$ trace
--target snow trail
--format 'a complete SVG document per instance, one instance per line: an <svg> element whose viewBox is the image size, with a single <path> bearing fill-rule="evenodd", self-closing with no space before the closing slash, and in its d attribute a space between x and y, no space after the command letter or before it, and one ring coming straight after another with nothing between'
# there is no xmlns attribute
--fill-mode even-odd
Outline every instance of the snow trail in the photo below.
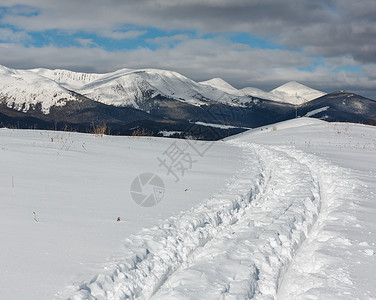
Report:
<svg viewBox="0 0 376 300"><path fill-rule="evenodd" d="M112 271L97 276L90 281L77 286L72 286L58 296L64 297L70 294L76 299L90 299L157 298L219 298L227 296L245 298L256 296L274 297L277 292L280 281L295 253L313 225L320 210L320 194L318 181L312 176L309 168L285 152L247 143L240 143L244 150L246 166L223 191L206 202L177 217L171 218L158 227L143 230L140 234L129 239L126 246L130 255L121 259L115 264L107 268Z"/></svg>
<svg viewBox="0 0 376 300"><path fill-rule="evenodd" d="M316 268L323 268L323 264L317 266L315 261L309 261L313 254L306 250L300 250L301 246L323 237L322 233L330 212L330 206L336 207L336 199L349 195L348 181L341 177L341 168L331 165L322 159L288 147L273 147L234 141L232 143L243 148L245 166L225 189L207 201L178 216L170 218L157 227L145 229L139 234L128 239L126 245L128 254L107 267L107 271L82 284L71 286L59 294L59 298L86 299L242 299L250 298L259 299L274 299L279 295L281 299L298 297L303 285L303 293L321 283L317 279L312 285L308 274ZM342 270L338 277L339 282L345 285L352 285L346 271ZM295 261L295 256L304 251L308 254ZM322 202L324 209L320 213ZM319 219L320 225L314 224Z"/></svg>
<svg viewBox="0 0 376 300"><path fill-rule="evenodd" d="M353 171L331 164L316 156L297 151L292 154L300 161L306 163L320 180L322 184L322 210L310 234L299 250L284 278L277 297L279 299L353 299L354 291L358 288L354 285L348 268L357 263L354 256L348 250L354 237L348 236L346 227L355 228L360 227L353 211L357 206L358 193L364 192L366 185L355 176ZM366 298L370 295L364 294Z"/></svg>
<svg viewBox="0 0 376 300"><path fill-rule="evenodd" d="M128 252L127 256L119 258L117 262L107 268L111 271L106 274L98 275L89 282L77 285L73 285L57 295L58 298L95 299L147 298L154 294L159 288L175 270L187 261L189 257L194 251L203 246L210 240L217 237L225 228L237 222L244 212L244 209L250 205L250 201L259 193L259 189L264 185L263 172L259 172L262 167L251 149L246 149L245 154L245 161L246 165L243 171L229 183L225 190L206 202L176 217L169 218L166 222L157 227L143 230L139 235L130 237L125 246ZM240 176L247 173L246 177Z"/></svg>
<svg viewBox="0 0 376 300"><path fill-rule="evenodd" d="M237 222L223 230L221 234L191 255L185 267L183 266L169 278L161 289L154 295L153 299L238 299L255 298L272 299L276 295L280 282L296 251L305 238L316 219L320 209L320 192L318 183L306 165L299 162L284 152L268 149L260 146L243 144L243 147L252 147L259 156L259 160L264 164L263 169L265 181L261 190L245 209L242 216Z"/></svg>

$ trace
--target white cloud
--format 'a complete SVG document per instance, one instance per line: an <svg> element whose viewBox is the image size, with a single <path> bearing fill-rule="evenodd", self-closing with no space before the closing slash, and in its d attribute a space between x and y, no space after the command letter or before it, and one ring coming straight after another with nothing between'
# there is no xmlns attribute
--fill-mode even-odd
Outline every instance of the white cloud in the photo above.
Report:
<svg viewBox="0 0 376 300"><path fill-rule="evenodd" d="M168 36L158 37L147 39L146 38L146 42L162 46L168 46L177 42L185 41L190 39L188 35L184 34L175 34L177 35Z"/></svg>
<svg viewBox="0 0 376 300"><path fill-rule="evenodd" d="M121 31L112 31L108 30L106 31L102 31L98 32L98 34L104 37L105 37L117 40L128 39L133 39L143 35L147 33L147 31L145 30L131 30L123 32Z"/></svg>
<svg viewBox="0 0 376 300"><path fill-rule="evenodd" d="M85 47L98 46L92 39L78 38L76 38L75 41L82 46Z"/></svg>
<svg viewBox="0 0 376 300"><path fill-rule="evenodd" d="M31 36L25 32L23 31L14 31L10 29L6 28L0 28L0 41L7 42L27 42L31 40Z"/></svg>

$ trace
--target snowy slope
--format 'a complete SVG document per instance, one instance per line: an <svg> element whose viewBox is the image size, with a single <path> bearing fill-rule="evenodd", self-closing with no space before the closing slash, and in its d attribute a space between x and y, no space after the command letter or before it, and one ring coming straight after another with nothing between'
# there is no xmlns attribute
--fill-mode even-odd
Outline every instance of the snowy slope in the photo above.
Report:
<svg viewBox="0 0 376 300"><path fill-rule="evenodd" d="M0 66L0 102L5 103L8 107L25 112L31 109L35 109L37 105L41 105L41 109L44 114L48 114L51 107L54 106L64 106L67 101L72 101L77 100L76 96L71 92L54 81L45 77L27 71L10 69L2 66Z"/></svg>
<svg viewBox="0 0 376 300"><path fill-rule="evenodd" d="M0 249L0 288L3 299L122 299L126 298L157 299L370 299L376 295L376 287L373 282L376 275L376 226L375 222L376 164L376 127L344 123L332 123L306 118L301 118L248 131L227 140L210 143L156 138L93 136L85 134L1 129L0 161L3 171L0 175L2 201L0 205L0 239L5 242ZM142 172L158 173L166 184L165 197L157 206L142 208L132 201L129 191L132 180ZM173 175L168 175L160 160L171 148L184 150L194 161L176 183Z"/></svg>
<svg viewBox="0 0 376 300"><path fill-rule="evenodd" d="M246 95L249 96L258 97L264 99L272 100L276 101L280 99L274 95L271 94L260 89L251 87L247 87L240 90L242 92Z"/></svg>

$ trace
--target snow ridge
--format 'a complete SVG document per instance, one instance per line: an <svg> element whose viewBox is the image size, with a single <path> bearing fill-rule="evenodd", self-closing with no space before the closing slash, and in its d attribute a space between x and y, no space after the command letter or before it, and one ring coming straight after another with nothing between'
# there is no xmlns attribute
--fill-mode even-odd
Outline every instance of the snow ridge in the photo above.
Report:
<svg viewBox="0 0 376 300"><path fill-rule="evenodd" d="M36 74L53 80L65 87L72 90L81 88L83 86L102 77L102 74L87 73L77 72L66 70L58 69L52 70L40 68L38 69L34 69L28 70Z"/></svg>

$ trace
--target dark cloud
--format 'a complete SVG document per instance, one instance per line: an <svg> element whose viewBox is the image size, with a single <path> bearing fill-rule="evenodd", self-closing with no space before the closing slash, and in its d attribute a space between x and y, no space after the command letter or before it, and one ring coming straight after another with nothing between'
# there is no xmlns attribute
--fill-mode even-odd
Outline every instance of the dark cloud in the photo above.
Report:
<svg viewBox="0 0 376 300"><path fill-rule="evenodd" d="M290 49L296 49L307 48L310 54L327 56L344 55L350 54L357 60L361 62L376 62L376 1L372 0L355 1L351 0L288 0L284 1L276 0L237 0L228 1L220 0L194 0L188 1L166 0L133 0L129 1L117 0L104 1L100 0L67 0L63 1L55 0L3 0L1 5L18 8L11 10L2 18L1 22L12 25L24 30L44 30L48 29L97 31L98 30L115 30L121 28L124 24L128 24L165 29L175 29L196 30L204 32L247 32L253 35L270 38ZM18 13L23 4L28 10L37 9L39 13L31 16Z"/></svg>
<svg viewBox="0 0 376 300"><path fill-rule="evenodd" d="M77 47L59 48L51 46L41 48L33 47L27 47L17 44L0 44L0 56L4 65L17 68L29 68L40 67L53 68L58 67L77 71L94 72L108 72L122 68L159 68L177 71L188 77L198 81L205 80L215 77L221 77L237 88L249 86L270 90L288 81L296 80L311 87L328 92L336 90L349 90L360 93L371 98L375 98L376 74L373 68L367 69L367 76L360 76L356 73L347 71L335 72L329 68L320 67L312 71L299 70L299 66L309 66L313 59L303 54L288 50L275 49L263 50L231 44L220 40L186 40L173 47L167 47L154 50L143 48L125 52L120 51L110 52L100 48L81 48Z"/></svg>
<svg viewBox="0 0 376 300"><path fill-rule="evenodd" d="M146 33L144 29L149 27L167 30L188 30L205 33L245 32L258 37L267 39L282 46L284 50L272 50L252 49L243 45L231 45L223 41L190 40L188 36L182 35L170 38L148 39L149 43L164 45L161 49L154 51L144 48L123 52L107 52L99 47L58 49L51 46L43 48L25 48L19 45L12 45L20 50L19 57L15 57L15 52L9 57L4 56L6 52L5 44L0 50L0 63L18 67L44 65L90 70L105 71L113 70L121 65L125 67L153 67L168 68L179 71L196 79L206 79L212 76L222 76L236 86L255 85L265 88L270 88L289 80L301 80L317 88L329 90L337 87L341 89L352 88L365 91L370 95L375 82L371 68L376 62L376 0L370 0L230 0L127 0L64 0L2 0L1 6L9 8L0 20L0 23L11 25L18 33L18 38L8 38L7 42L17 42L17 39L27 38L29 32L51 29L65 30L70 32L81 31L93 32L109 38L120 39L137 37ZM328 64L325 68L310 71L302 71L314 61L318 55ZM357 65L365 73L338 72L337 67ZM89 39L80 41L93 45ZM3 36L7 35L10 31L3 31ZM128 31L122 32L125 27Z"/></svg>
<svg viewBox="0 0 376 300"><path fill-rule="evenodd" d="M270 24L262 30L269 33L274 30L279 31L281 22L287 25L306 24L324 21L328 16L328 3L333 2L318 0L314 1L292 0L281 1L275 0L251 1L238 0L226 1L218 0L214 1L206 0L199 1L149 0L126 1L112 0L105 1L99 0L67 0L63 1L55 0L46 1L42 0L4 0L1 4L6 6L19 5L24 5L28 7L35 7L39 12L38 16L29 17L10 10L9 15L4 18L3 22L10 23L23 28L27 27L32 30L55 29L94 29L102 27L115 27L119 24L132 24L143 25L167 29L173 28L178 29L195 29L205 31L248 31L254 29L260 30L258 23Z"/></svg>

